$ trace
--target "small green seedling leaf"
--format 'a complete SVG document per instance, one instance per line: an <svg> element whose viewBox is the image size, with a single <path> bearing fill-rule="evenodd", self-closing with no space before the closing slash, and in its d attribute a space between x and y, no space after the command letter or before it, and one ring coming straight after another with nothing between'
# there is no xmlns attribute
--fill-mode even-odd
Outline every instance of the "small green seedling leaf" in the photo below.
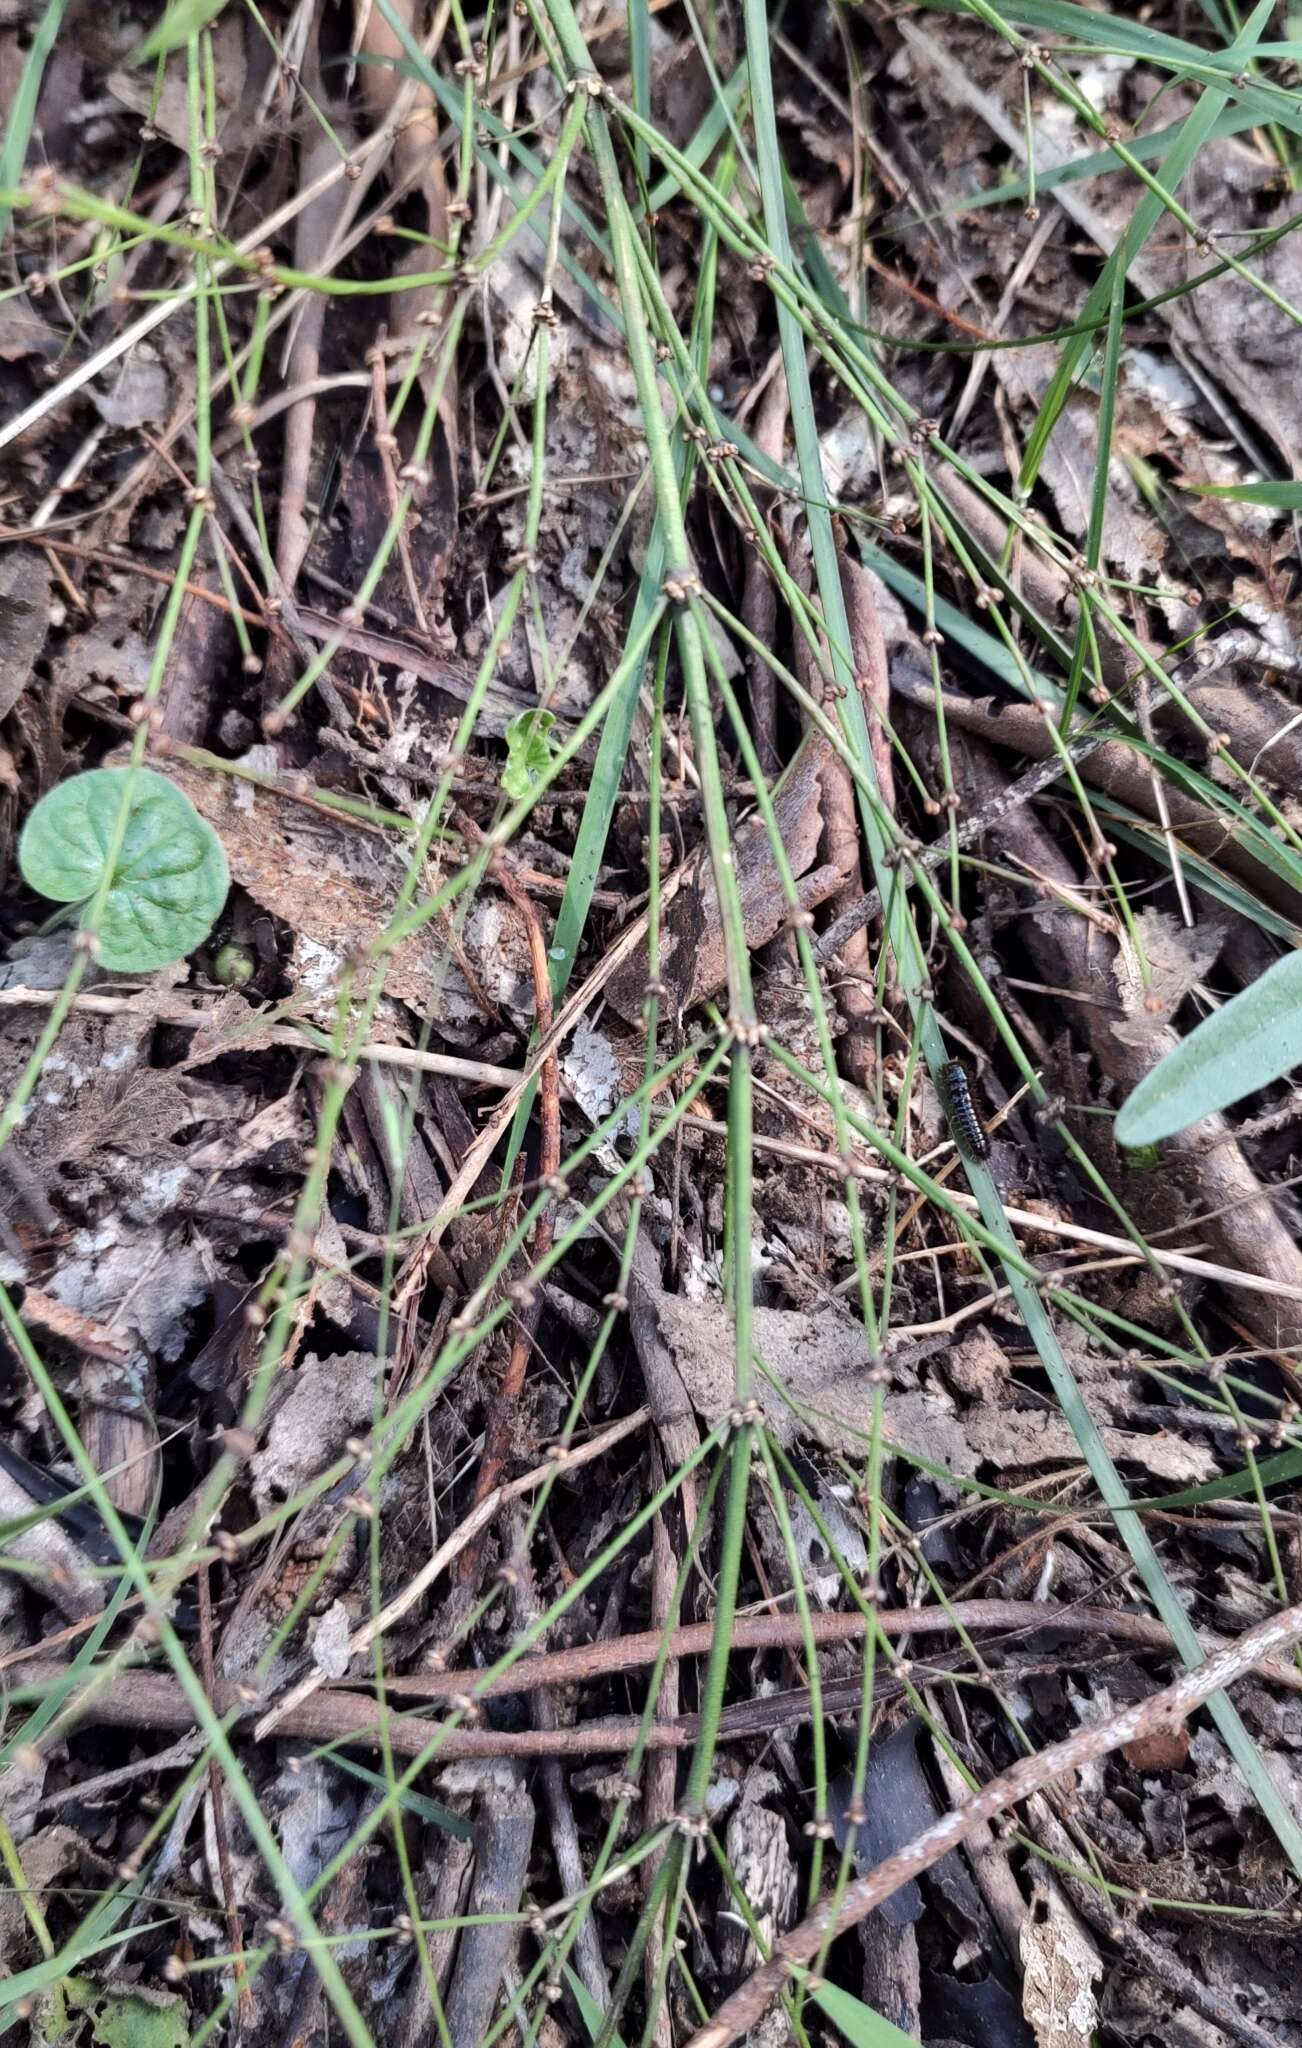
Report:
<svg viewBox="0 0 1302 2048"><path fill-rule="evenodd" d="M1225 486L1189 486L1196 494L1223 499L1253 503L1281 511L1302 511L1302 480L1263 480L1248 484Z"/></svg>
<svg viewBox="0 0 1302 2048"><path fill-rule="evenodd" d="M1118 1113L1114 1132L1119 1145L1133 1149L1156 1143L1283 1077L1302 1061L1302 951L1294 951L1275 963L1259 979L1197 1025L1137 1086Z"/></svg>
<svg viewBox="0 0 1302 2048"><path fill-rule="evenodd" d="M554 714L544 710L529 710L519 714L507 729L508 760L502 776L503 791L515 802L526 798L554 759L550 733L556 722Z"/></svg>
<svg viewBox="0 0 1302 2048"><path fill-rule="evenodd" d="M562 1964L563 1972L590 2038L596 2040L605 2021L605 2015L572 1967L567 1962ZM616 2032L611 2036L612 2048L625 2048L620 2036Z"/></svg>
<svg viewBox="0 0 1302 2048"><path fill-rule="evenodd" d="M161 18L131 54L131 62L137 65L152 61L182 47L218 16L227 0L169 0Z"/></svg>
<svg viewBox="0 0 1302 2048"><path fill-rule="evenodd" d="M474 1832L472 1824L437 1802L409 1788L398 1793L398 1802L404 1810L461 1840L473 1841ZM363 1782L380 1789L387 1789L388 1779L339 1751L329 1754L327 1761L333 1768L344 1771Z"/></svg>
<svg viewBox="0 0 1302 2048"><path fill-rule="evenodd" d="M831 1983L822 1983L809 1994L852 2048L906 2048L911 2039L891 2022L846 1991Z"/></svg>
<svg viewBox="0 0 1302 2048"><path fill-rule="evenodd" d="M1123 1149L1122 1163L1127 1172L1136 1174L1154 1172L1161 1166L1162 1156L1158 1145L1145 1145L1132 1150Z"/></svg>
<svg viewBox="0 0 1302 2048"><path fill-rule="evenodd" d="M137 769L124 839L97 925L97 960L114 972L146 973L187 955L208 936L224 904L230 879L220 838L180 790L159 773ZM88 771L52 789L33 808L19 840L19 865L28 886L54 901L81 906L82 918L98 890L131 770L113 768Z"/></svg>
<svg viewBox="0 0 1302 2048"><path fill-rule="evenodd" d="M63 1981L68 2003L90 2017L92 2041L102 2048L186 2048L191 2038L183 2002L178 1994L157 1992L151 1989L123 1990L104 1987L82 1977L70 1977Z"/></svg>
<svg viewBox="0 0 1302 2048"><path fill-rule="evenodd" d="M226 988L240 988L253 978L257 967L256 956L251 948L238 942L231 941L219 948L213 963L213 979Z"/></svg>

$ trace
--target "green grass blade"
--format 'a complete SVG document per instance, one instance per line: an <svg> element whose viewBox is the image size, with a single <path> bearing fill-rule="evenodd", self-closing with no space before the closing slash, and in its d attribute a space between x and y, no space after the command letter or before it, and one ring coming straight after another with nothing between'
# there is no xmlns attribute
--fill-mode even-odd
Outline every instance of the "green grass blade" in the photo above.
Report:
<svg viewBox="0 0 1302 2048"><path fill-rule="evenodd" d="M1302 511L1302 480L1263 480L1252 483L1226 486L1190 485L1189 489L1198 495L1257 504L1282 511Z"/></svg>
<svg viewBox="0 0 1302 2048"><path fill-rule="evenodd" d="M1131 1502L1131 1512L1168 1512L1206 1505L1255 1494L1259 1488L1288 1483L1302 1474L1302 1448L1294 1448L1257 1462L1255 1470L1245 1468L1200 1485L1167 1495Z"/></svg>
<svg viewBox="0 0 1302 2048"><path fill-rule="evenodd" d="M1124 171L1126 167L1111 148L1092 151L1058 165L1036 168L1036 187L1040 195L1066 185ZM994 205L1024 202L1029 195L1029 179L1019 178L967 194L941 208L942 213L954 216ZM1142 162L1161 158L1179 135L1180 123L1174 123L1151 133L1131 138L1126 145L1130 154ZM1262 125L1260 112L1235 105L1227 106L1210 131L1209 141L1232 136ZM927 216L916 216L917 224L922 224Z"/></svg>
<svg viewBox="0 0 1302 2048"><path fill-rule="evenodd" d="M44 69L57 39L67 0L48 0L25 60L6 124L3 144L0 148L0 195L8 194L20 185L35 116ZM0 238L7 235L12 209L0 196Z"/></svg>
<svg viewBox="0 0 1302 2048"><path fill-rule="evenodd" d="M852 2048L916 2048L911 2037L853 1995L836 1985L824 1982L809 1993L811 1998Z"/></svg>

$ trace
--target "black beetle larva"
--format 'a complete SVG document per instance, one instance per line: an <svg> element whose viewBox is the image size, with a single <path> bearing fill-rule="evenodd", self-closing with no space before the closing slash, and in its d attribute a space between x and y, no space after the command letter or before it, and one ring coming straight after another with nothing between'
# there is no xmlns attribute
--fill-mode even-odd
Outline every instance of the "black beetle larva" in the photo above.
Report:
<svg viewBox="0 0 1302 2048"><path fill-rule="evenodd" d="M953 1134L961 1150L974 1159L983 1160L990 1156L990 1142L974 1103L968 1073L960 1061L952 1059L945 1064L944 1078L947 1113Z"/></svg>

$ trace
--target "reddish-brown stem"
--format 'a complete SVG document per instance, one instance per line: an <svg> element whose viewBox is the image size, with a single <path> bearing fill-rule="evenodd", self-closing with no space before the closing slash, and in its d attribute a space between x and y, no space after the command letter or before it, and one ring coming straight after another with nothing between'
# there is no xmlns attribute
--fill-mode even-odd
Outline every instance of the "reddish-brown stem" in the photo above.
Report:
<svg viewBox="0 0 1302 2048"><path fill-rule="evenodd" d="M382 343L373 347L366 358L372 374L372 404L375 424L374 439L384 479L387 508L391 519L397 515L400 497L400 488L394 454L397 447L396 438L390 430L387 402L387 358ZM404 579L416 622L424 636L428 637L429 627L412 561L405 522L398 527L397 545Z"/></svg>
<svg viewBox="0 0 1302 2048"><path fill-rule="evenodd" d="M541 1297L536 1287L526 1280L507 1367L490 1405L485 1425L484 1448L473 1495L476 1506L501 1482L510 1449L512 1422L522 1391L541 1309ZM495 864L496 879L521 916L527 934L539 1038L545 1039L552 1027L553 1007L545 939L534 904L503 861ZM539 1079L539 1114L540 1132L538 1179L544 1187L559 1171L561 1151L559 1065L554 1050L543 1061ZM551 1247L554 1225L554 1203L548 1200L540 1211L528 1249L528 1271L535 1272ZM481 1545L477 1540L464 1550L458 1571L463 1584L472 1582L478 1574Z"/></svg>
<svg viewBox="0 0 1302 2048"><path fill-rule="evenodd" d="M238 2004L242 2024L250 2024L254 2013L254 2003L245 1968L243 1935L226 1823L221 1769L215 1757L209 1763L209 1784L213 1815L213 1826L226 1920L238 1990ZM199 1622L200 1668L205 1692L211 1701L216 1687L212 1632L212 1611L209 1567L204 1565L197 1575Z"/></svg>
<svg viewBox="0 0 1302 2048"><path fill-rule="evenodd" d="M1105 1635L1157 1654L1174 1654L1164 1625L1150 1617L1097 1608L1053 1608L1032 1602L972 1600L941 1607L881 1611L876 1621L891 1639L991 1628L1028 1633L1052 1630ZM651 1665L661 1645L660 1635L649 1632L518 1660L509 1671L492 1678L468 1671L432 1673L422 1678L391 1678L385 1684L390 1699L420 1693L427 1699L493 1696L575 1683ZM412 1756L438 1740L443 1760L463 1757L618 1754L631 1747L641 1723L638 1716L520 1734L465 1728L449 1731L430 1718L390 1714L386 1729L395 1754ZM131 1670L91 1689L87 1712L107 1725L176 1729L193 1726L193 1713L178 1682L159 1672ZM274 1711L274 1732L287 1738L379 1744L376 1704L369 1696L334 1687L289 1702ZM734 1626L731 1646L737 1650L800 1645L805 1639L805 1625L796 1614L746 1617ZM775 1723L763 1715L770 1706L789 1722L804 1695L777 1701L746 1702L724 1711L727 1734L755 1733ZM862 1615L814 1614L807 1625L818 1643L854 1640L865 1627ZM216 1711L246 1717L267 1712L271 1702L248 1699L247 1689L217 1680L210 1695ZM710 1646L712 1625L690 1624L671 1632L667 1643L672 1658L704 1654ZM66 1679L67 1662L39 1658L26 1662L16 1683L38 1689ZM694 1739L695 1716L651 1726L652 1748L682 1748ZM1261 1677L1291 1690L1302 1690L1302 1673L1264 1654L1258 1660ZM858 1700L858 1680L853 1680L845 1712ZM825 1688L825 1710L840 1711Z"/></svg>

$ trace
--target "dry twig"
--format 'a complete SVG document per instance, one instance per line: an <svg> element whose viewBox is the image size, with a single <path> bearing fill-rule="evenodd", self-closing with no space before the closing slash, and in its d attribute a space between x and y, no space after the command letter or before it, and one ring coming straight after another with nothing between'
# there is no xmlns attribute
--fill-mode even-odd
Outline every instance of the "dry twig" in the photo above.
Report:
<svg viewBox="0 0 1302 2048"><path fill-rule="evenodd" d="M776 1943L771 1958L722 2004L711 2020L693 2036L687 2048L725 2048L755 2025L778 1995L823 1948L965 1840L977 1828L1070 1772L1078 1771L1140 1737L1179 1725L1211 1696L1251 1671L1264 1659L1288 1649L1302 1637L1302 1604L1275 1614L1158 1693L1011 1766L865 1876L850 1882L837 1899L826 1899L795 1928Z"/></svg>

